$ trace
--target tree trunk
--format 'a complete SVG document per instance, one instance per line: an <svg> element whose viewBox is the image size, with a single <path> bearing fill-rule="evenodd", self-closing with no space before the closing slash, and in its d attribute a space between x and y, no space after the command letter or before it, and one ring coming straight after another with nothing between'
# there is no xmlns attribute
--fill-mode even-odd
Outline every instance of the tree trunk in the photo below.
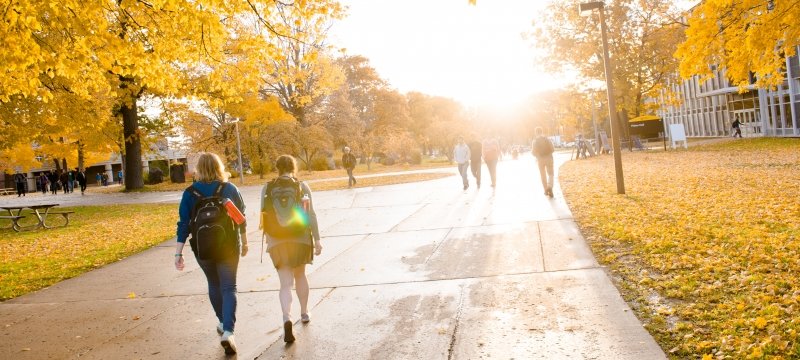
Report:
<svg viewBox="0 0 800 360"><path fill-rule="evenodd" d="M83 143L79 141L77 145L78 145L78 169L83 169L85 165L84 162L85 161L84 156L84 145Z"/></svg>
<svg viewBox="0 0 800 360"><path fill-rule="evenodd" d="M53 160L55 165L56 171L61 170L61 165L59 161L59 159L55 158Z"/></svg>
<svg viewBox="0 0 800 360"><path fill-rule="evenodd" d="M66 158L62 158L62 168L65 170L63 171L67 171L69 170Z"/></svg>
<svg viewBox="0 0 800 360"><path fill-rule="evenodd" d="M120 109L123 121L123 133L125 141L124 168L125 186L127 190L141 189L144 185L143 181L141 147L141 142L137 131L139 126L137 109L136 105L137 99L133 98L130 105L123 104Z"/></svg>

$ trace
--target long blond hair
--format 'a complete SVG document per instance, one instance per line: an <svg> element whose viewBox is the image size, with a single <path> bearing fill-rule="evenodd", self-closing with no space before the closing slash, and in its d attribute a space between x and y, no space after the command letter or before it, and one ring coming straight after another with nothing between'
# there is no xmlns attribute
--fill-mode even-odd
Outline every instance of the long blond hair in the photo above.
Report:
<svg viewBox="0 0 800 360"><path fill-rule="evenodd" d="M227 183L228 177L223 163L217 154L208 152L200 153L197 165L196 180L203 182L211 182L216 180Z"/></svg>

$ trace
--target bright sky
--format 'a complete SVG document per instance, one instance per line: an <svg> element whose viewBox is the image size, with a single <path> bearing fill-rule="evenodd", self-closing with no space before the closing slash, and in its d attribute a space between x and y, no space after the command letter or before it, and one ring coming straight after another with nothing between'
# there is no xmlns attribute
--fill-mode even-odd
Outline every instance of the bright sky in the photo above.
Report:
<svg viewBox="0 0 800 360"><path fill-rule="evenodd" d="M560 87L567 80L546 75L534 65L531 41L523 39L521 34L532 29L532 21L546 4L547 0L478 0L477 6L469 6L467 0L340 0L344 5L349 6L348 17L334 25L331 31L331 41L333 45L347 49L347 55L364 55L381 76L401 92L418 91L431 95L451 97L468 106L509 106L518 104L538 90Z"/></svg>

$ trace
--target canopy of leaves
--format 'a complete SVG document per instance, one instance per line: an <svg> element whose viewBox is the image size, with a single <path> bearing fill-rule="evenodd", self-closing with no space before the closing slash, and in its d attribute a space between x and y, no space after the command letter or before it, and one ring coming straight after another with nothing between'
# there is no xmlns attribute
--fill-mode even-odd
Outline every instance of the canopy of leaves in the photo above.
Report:
<svg viewBox="0 0 800 360"><path fill-rule="evenodd" d="M772 87L782 84L785 79L785 57L795 55L800 37L800 8L796 1L786 1L743 0L739 1L704 1L694 8L690 14L685 43L681 44L676 54L681 59L680 70L682 76L702 75L712 76L710 65L717 65L726 70L726 74L733 83L739 86L749 86L751 72L755 74L757 85L764 87Z"/></svg>
<svg viewBox="0 0 800 360"><path fill-rule="evenodd" d="M644 111L644 98L669 76L677 71L677 63L672 54L683 39L683 26L676 21L681 17L672 0L612 0L605 3L605 13L615 93L618 107L638 116ZM585 79L604 80L603 52L597 10L589 17L581 17L578 11L579 0L553 1L543 12L543 21L534 24L534 28L529 35L535 46L544 50L536 62L545 69L557 72L575 70Z"/></svg>

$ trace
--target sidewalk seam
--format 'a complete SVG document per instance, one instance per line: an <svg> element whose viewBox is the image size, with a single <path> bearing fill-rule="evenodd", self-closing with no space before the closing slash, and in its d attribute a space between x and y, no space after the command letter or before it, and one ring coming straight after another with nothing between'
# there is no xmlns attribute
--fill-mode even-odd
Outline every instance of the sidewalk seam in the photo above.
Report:
<svg viewBox="0 0 800 360"><path fill-rule="evenodd" d="M453 359L454 349L457 339L457 334L461 316L463 312L464 296L465 289L463 283L461 287L458 309L455 318L455 322L453 332L451 336L450 343L448 349L448 360Z"/></svg>

